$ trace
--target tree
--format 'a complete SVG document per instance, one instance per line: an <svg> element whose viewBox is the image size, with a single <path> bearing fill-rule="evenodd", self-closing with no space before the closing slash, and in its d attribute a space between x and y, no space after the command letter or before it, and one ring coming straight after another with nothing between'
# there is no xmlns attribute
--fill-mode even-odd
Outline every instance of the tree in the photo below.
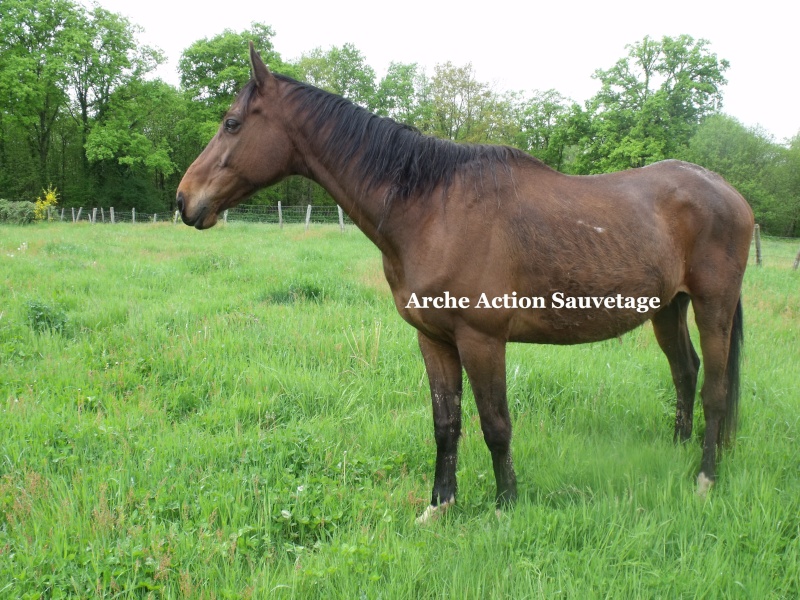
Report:
<svg viewBox="0 0 800 600"><path fill-rule="evenodd" d="M791 151L775 143L769 134L758 128L748 128L732 117L719 114L710 116L701 124L680 157L701 165L722 175L746 198L754 210L757 220L766 231L783 234L787 228L793 228L790 208L794 203L796 220L797 199L800 195L800 189L796 186L792 192L791 175Z"/></svg>
<svg viewBox="0 0 800 600"><path fill-rule="evenodd" d="M36 173L22 192L31 197L49 182L48 160L56 121L66 111L68 104L67 83L70 67L67 57L71 55L69 31L78 18L76 7L68 0L4 0L0 6L0 108L6 137L12 131L25 139L36 166Z"/></svg>
<svg viewBox="0 0 800 600"><path fill-rule="evenodd" d="M726 82L723 75L729 66L728 61L719 59L708 48L709 41L682 35L676 38L665 36L659 41L646 37L640 42L627 46L628 55L608 70L596 70L594 77L601 82L601 91L586 103L592 126L582 142L581 171L593 173L636 167L680 154L704 117L719 110L722 102L721 88Z"/></svg>
<svg viewBox="0 0 800 600"><path fill-rule="evenodd" d="M116 89L109 99L103 120L92 128L86 143L86 155L97 171L97 183L103 191L102 196L109 204L120 207L134 207L144 210L160 210L173 203L173 186L167 186L168 178L178 171L175 149L180 143L175 124L185 119L187 107L183 97L175 88L163 82L134 79Z"/></svg>
<svg viewBox="0 0 800 600"><path fill-rule="evenodd" d="M430 82L422 69L415 63L407 64L391 62L386 74L379 82L376 93L376 114L392 118L399 122L415 126L421 130L427 129L426 125L431 122L431 104L429 99L430 89Z"/></svg>
<svg viewBox="0 0 800 600"><path fill-rule="evenodd" d="M451 62L435 65L430 87L430 96L432 119L432 134L452 141L477 142L489 141L488 131L491 127L490 116L495 98L487 84L477 80L471 62L462 67L455 67Z"/></svg>
<svg viewBox="0 0 800 600"><path fill-rule="evenodd" d="M552 89L545 91L534 90L530 95L519 92L506 94L501 101L505 107L505 114L501 124L502 130L493 136L494 140L517 147L539 158L549 165L559 170L565 167L569 148L575 143L569 133L569 122L574 104L558 92Z"/></svg>
<svg viewBox="0 0 800 600"><path fill-rule="evenodd" d="M296 66L302 79L307 82L320 88L342 96L370 110L376 110L375 72L367 63L362 53L353 45L348 43L340 47L334 46L327 50L318 47L306 54L302 55Z"/></svg>
<svg viewBox="0 0 800 600"><path fill-rule="evenodd" d="M773 180L776 186L774 216L777 228L776 233L787 236L797 236L800 232L800 133L792 139L788 148L782 154Z"/></svg>
<svg viewBox="0 0 800 600"><path fill-rule="evenodd" d="M12 196L33 198L38 190L55 181L64 192L65 205L95 197L93 190L100 174L89 172L90 163L85 150L92 128L102 124L111 99L118 88L143 78L160 60L160 54L150 48L140 46L136 39L137 29L127 19L98 7L88 10L72 0L3 0L1 5L0 43L0 172L15 175L0 177L0 191L12 190ZM33 166L19 152L22 145L28 145Z"/></svg>
<svg viewBox="0 0 800 600"><path fill-rule="evenodd" d="M84 146L90 129L92 119L102 121L112 95L117 88L133 80L140 80L165 59L161 52L139 44L136 38L139 28L132 25L125 17L96 6L90 12L78 12L77 16L81 21L79 26L69 28L70 48L68 80L76 106L75 117L81 128Z"/></svg>

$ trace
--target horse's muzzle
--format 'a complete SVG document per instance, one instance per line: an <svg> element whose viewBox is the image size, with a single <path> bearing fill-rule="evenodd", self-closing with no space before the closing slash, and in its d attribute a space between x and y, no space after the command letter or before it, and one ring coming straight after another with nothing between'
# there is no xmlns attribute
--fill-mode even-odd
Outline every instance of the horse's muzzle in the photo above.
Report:
<svg viewBox="0 0 800 600"><path fill-rule="evenodd" d="M186 198L183 192L179 190L176 197L176 204L177 208L180 213L182 220L186 225L193 226L197 222L198 218L189 218L186 211Z"/></svg>
<svg viewBox="0 0 800 600"><path fill-rule="evenodd" d="M190 216L187 212L186 197L182 191L178 191L176 198L176 204L179 211L183 222L187 225L194 226L198 229L202 229L206 228L203 224L209 208L205 207L195 211L196 214Z"/></svg>

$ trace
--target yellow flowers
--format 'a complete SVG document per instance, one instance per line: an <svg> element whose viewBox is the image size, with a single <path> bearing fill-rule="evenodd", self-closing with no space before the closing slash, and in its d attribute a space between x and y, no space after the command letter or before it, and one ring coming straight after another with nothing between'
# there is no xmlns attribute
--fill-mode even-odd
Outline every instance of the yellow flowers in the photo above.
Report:
<svg viewBox="0 0 800 600"><path fill-rule="evenodd" d="M34 219L37 221L45 220L48 216L48 208L57 205L58 201L58 191L50 184L47 189L42 189L42 195L36 200L34 208Z"/></svg>

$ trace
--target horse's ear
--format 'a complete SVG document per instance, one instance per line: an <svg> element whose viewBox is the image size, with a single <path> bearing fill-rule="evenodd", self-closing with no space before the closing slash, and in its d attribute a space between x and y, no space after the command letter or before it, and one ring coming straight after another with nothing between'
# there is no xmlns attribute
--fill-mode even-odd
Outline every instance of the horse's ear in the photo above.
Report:
<svg viewBox="0 0 800 600"><path fill-rule="evenodd" d="M251 69L252 76L259 88L261 87L270 75L270 71L255 48L251 40L249 44Z"/></svg>

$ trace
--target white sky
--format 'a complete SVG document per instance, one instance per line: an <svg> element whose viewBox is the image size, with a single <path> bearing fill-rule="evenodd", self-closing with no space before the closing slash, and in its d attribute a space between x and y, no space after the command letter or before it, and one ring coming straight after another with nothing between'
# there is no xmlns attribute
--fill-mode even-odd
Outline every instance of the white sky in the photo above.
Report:
<svg viewBox="0 0 800 600"><path fill-rule="evenodd" d="M240 32L256 21L270 25L276 33L273 45L286 61L314 49L353 43L381 77L391 61L420 64L431 74L434 65L450 61L459 66L472 62L478 80L493 84L497 90L546 90L552 88L581 103L599 90L598 82L591 77L595 69L607 69L628 53L624 46L641 40L646 35L656 38L685 34L709 40L711 51L730 61L723 110L748 126L760 125L781 142L800 133L800 125L797 28L797 14L785 0L764 0L746 3L728 0L605 0L498 1L406 0L394 3L366 0L305 0L270 2L246 0L175 2L168 0L97 0L101 6L124 15L145 29L139 40L162 49L170 62L157 73L168 82L178 84L177 63L182 51L194 41L221 33L225 28Z"/></svg>

